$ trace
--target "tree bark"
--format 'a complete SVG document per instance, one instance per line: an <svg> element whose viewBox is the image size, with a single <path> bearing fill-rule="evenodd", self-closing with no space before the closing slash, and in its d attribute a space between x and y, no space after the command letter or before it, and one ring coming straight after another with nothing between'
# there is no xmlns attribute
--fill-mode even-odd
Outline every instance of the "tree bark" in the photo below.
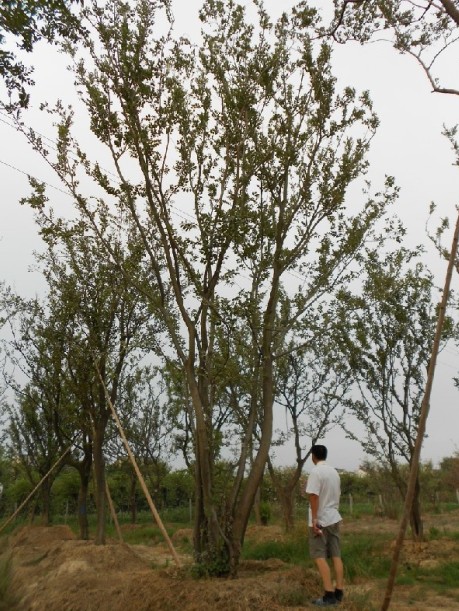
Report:
<svg viewBox="0 0 459 611"><path fill-rule="evenodd" d="M41 487L41 498L42 502L41 517L41 525L45 526L49 526L51 522L51 506L50 508L51 496L50 483L49 478L44 481Z"/></svg>
<svg viewBox="0 0 459 611"><path fill-rule="evenodd" d="M136 523L137 512L136 499L136 487L137 479L136 475L134 471L131 472L130 493L130 501L129 499L131 514L131 523L134 524Z"/></svg>
<svg viewBox="0 0 459 611"><path fill-rule="evenodd" d="M416 481L413 502L411 509L410 520L410 525L413 537L413 539L419 542L423 540L423 523L421 515L420 496L420 490L419 473Z"/></svg>
<svg viewBox="0 0 459 611"><path fill-rule="evenodd" d="M95 484L96 504L97 516L95 542L96 546L105 544L105 540L106 496L105 490L106 486L105 479L105 464L103 452L103 445L107 418L103 417L95 424L94 431L93 447L94 469Z"/></svg>
<svg viewBox="0 0 459 611"><path fill-rule="evenodd" d="M93 459L92 438L85 432L83 432L83 441L82 446L83 458L79 461L72 457L68 458L66 462L70 466L76 469L80 478L80 484L78 493L77 508L77 515L79 530L79 538L82 540L88 540L89 536L88 511L88 506L89 484Z"/></svg>
<svg viewBox="0 0 459 611"><path fill-rule="evenodd" d="M80 470L80 485L78 495L78 505L77 510L78 514L79 538L83 540L88 540L89 536L89 529L87 507L89 483L89 474L88 474Z"/></svg>

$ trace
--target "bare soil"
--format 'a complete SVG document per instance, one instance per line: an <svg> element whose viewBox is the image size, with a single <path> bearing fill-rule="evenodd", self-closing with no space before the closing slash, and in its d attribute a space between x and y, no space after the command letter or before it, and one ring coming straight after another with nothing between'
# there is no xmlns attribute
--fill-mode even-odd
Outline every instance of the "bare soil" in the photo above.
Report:
<svg viewBox="0 0 459 611"><path fill-rule="evenodd" d="M44 527L28 526L19 529L2 542L0 554L11 559L11 575L7 606L0 604L0 609L15 611L208 611L222 610L235 611L297 610L311 607L305 602L321 594L319 578L314 570L293 566L278 560L242 562L238 579L193 579L189 570L192 558L180 553L180 542L190 537L190 531L177 531L173 537L183 566L177 568L166 545L131 545L110 540L105 546L97 546L91 541L76 540L70 528L63 526ZM443 596L423 584L422 590L417 586L397 586L391 609L416 611L459 610L459 583L456 601L449 596ZM459 561L459 542L447 539L439 539L418 545L407 540L401 562L419 566L432 566L449 558ZM350 611L377 609L382 598L385 583L363 581L346 586L346 599L339 608ZM398 522L376 517L345 521L345 533L372 531L397 533ZM253 540L281 540L284 535L279 526L259 527L249 527L247 537ZM437 527L459 531L459 512L433 518ZM388 544L387 554L392 553ZM426 519L426 531L430 527Z"/></svg>

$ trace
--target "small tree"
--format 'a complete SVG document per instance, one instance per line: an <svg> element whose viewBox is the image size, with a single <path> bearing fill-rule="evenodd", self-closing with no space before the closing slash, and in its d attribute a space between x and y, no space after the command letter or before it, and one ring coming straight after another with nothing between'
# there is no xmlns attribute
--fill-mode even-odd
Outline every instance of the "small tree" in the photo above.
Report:
<svg viewBox="0 0 459 611"><path fill-rule="evenodd" d="M435 305L432 300L433 284L431 275L417 259L417 253L402 248L386 255L370 252L363 264L362 290L357 293L342 291L340 297L339 316L342 355L349 361L355 383L355 397L347 401L350 410L365 425L366 439L362 440L347 426L345 431L353 438L359 440L367 453L387 465L403 498L406 492L406 476L400 468L400 460L410 465L416 439L420 406L423 397L431 346L435 329ZM422 538L422 525L419 500L419 479L410 519L414 537Z"/></svg>
<svg viewBox="0 0 459 611"><path fill-rule="evenodd" d="M275 448L293 440L295 468L287 471L279 471L274 468L271 460L268 461L269 472L282 506L286 530L290 531L293 527L294 495L301 477L303 467L310 454L310 448L334 426L340 423L343 416L345 402L351 381L349 369L341 360L335 346L335 341L328 322L329 314L324 314L322 307L317 314L314 322L310 321L306 328L306 337L301 340L301 329L297 330L296 337L286 347L284 356L279 359L276 382L278 411L284 409L287 423L284 430L280 430L273 444L272 455L276 452Z"/></svg>
<svg viewBox="0 0 459 611"><path fill-rule="evenodd" d="M4 374L8 385L13 392L13 399L6 408L10 444L14 453L21 462L31 483L35 484L47 474L65 448L62 444L61 431L68 427L70 421L65 412L72 402L65 365L66 353L66 345L63 339L63 328L55 317L36 299L25 301L5 290L3 297L3 306L8 318L10 329L10 338L3 341L10 365L9 370L5 368ZM55 469L45 480L40 489L42 500L42 521L47 525L50 520L50 492L53 481L59 471ZM21 383L17 375L18 369L26 381ZM73 430L69 435L67 446L75 434Z"/></svg>

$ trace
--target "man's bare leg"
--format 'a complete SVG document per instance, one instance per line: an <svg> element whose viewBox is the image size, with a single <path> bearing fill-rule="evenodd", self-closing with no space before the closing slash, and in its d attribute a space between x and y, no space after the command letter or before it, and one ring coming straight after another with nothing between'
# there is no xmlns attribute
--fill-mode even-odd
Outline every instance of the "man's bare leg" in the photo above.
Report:
<svg viewBox="0 0 459 611"><path fill-rule="evenodd" d="M327 560L324 558L315 558L315 562L323 582L324 590L327 592L333 592L334 590L332 583L330 569Z"/></svg>
<svg viewBox="0 0 459 611"><path fill-rule="evenodd" d="M342 590L344 585L344 574L343 563L341 557L332 557L333 564L334 568L336 583L336 588Z"/></svg>

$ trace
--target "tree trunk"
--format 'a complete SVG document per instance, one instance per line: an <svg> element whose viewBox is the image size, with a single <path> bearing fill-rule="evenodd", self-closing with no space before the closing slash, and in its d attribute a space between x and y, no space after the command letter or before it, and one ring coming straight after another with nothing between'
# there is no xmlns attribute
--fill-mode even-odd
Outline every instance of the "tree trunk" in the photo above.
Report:
<svg viewBox="0 0 459 611"><path fill-rule="evenodd" d="M261 525L261 514L260 510L261 498L261 483L260 485L255 496L254 507L254 511L256 523L257 525Z"/></svg>
<svg viewBox="0 0 459 611"><path fill-rule="evenodd" d="M293 532L294 522L293 508L294 506L294 487L293 489L288 486L286 486L280 489L279 499L281 503L283 516L284 520L284 527L286 532L289 533Z"/></svg>
<svg viewBox="0 0 459 611"><path fill-rule="evenodd" d="M188 365L186 369L188 384L193 405L196 425L195 432L196 461L195 474L196 511L193 536L196 562L200 565L206 574L221 575L228 573L228 560L227 541L223 535L223 529L219 523L215 501L213 497L213 461L211 436L212 432L206 422L205 409L199 388L196 382L193 367Z"/></svg>
<svg viewBox="0 0 459 611"><path fill-rule="evenodd" d="M272 439L273 423L274 381L273 356L272 352L274 323L279 294L280 267L275 259L273 266L273 276L269 300L263 318L262 365L262 412L260 416L260 426L261 434L259 438L259 447L247 478L239 501L232 511L226 540L229 553L229 567L231 576L236 578L241 552L250 515L252 510L256 494L261 484L268 458Z"/></svg>
<svg viewBox="0 0 459 611"><path fill-rule="evenodd" d="M79 538L83 540L88 540L89 536L88 511L89 484L93 459L93 455L92 440L90 435L83 431L83 442L82 446L83 454L83 458L79 461L71 457L67 460L67 464L76 469L80 478L80 484L78 493L77 510L77 516L79 528Z"/></svg>
<svg viewBox="0 0 459 611"><path fill-rule="evenodd" d="M417 541L423 541L423 523L421 515L420 498L420 490L419 475L416 481L413 502L411 509L410 516L410 525L412 533L413 539Z"/></svg>
<svg viewBox="0 0 459 611"><path fill-rule="evenodd" d="M275 489L282 508L282 510L284 521L284 528L287 533L292 532L294 525L294 502L295 490L301 475L301 471L304 460L299 462L297 467L286 482L276 472L269 457L268 460L268 468L272 483Z"/></svg>
<svg viewBox="0 0 459 611"><path fill-rule="evenodd" d="M29 507L28 518L28 522L30 526L34 523L37 506L37 501L36 496L35 498L31 503Z"/></svg>
<svg viewBox="0 0 459 611"><path fill-rule="evenodd" d="M103 446L105 430L107 419L102 417L96 424L94 428L93 450L96 504L97 516L96 527L95 544L100 545L105 544L105 521L106 515L105 468L105 464L103 452Z"/></svg>
<svg viewBox="0 0 459 611"><path fill-rule="evenodd" d="M45 526L49 526L51 522L50 501L51 496L50 489L50 483L48 479L41 485L42 512L41 510L41 525Z"/></svg>
<svg viewBox="0 0 459 611"><path fill-rule="evenodd" d="M83 540L89 540L89 529L87 509L88 494L90 474L82 469L79 470L80 478L80 484L78 496L78 505L77 510L78 514L79 534L79 538Z"/></svg>
<svg viewBox="0 0 459 611"><path fill-rule="evenodd" d="M136 475L133 470L131 475L130 496L130 500L131 520L132 524L136 523L137 510L136 503L136 489L137 479Z"/></svg>

